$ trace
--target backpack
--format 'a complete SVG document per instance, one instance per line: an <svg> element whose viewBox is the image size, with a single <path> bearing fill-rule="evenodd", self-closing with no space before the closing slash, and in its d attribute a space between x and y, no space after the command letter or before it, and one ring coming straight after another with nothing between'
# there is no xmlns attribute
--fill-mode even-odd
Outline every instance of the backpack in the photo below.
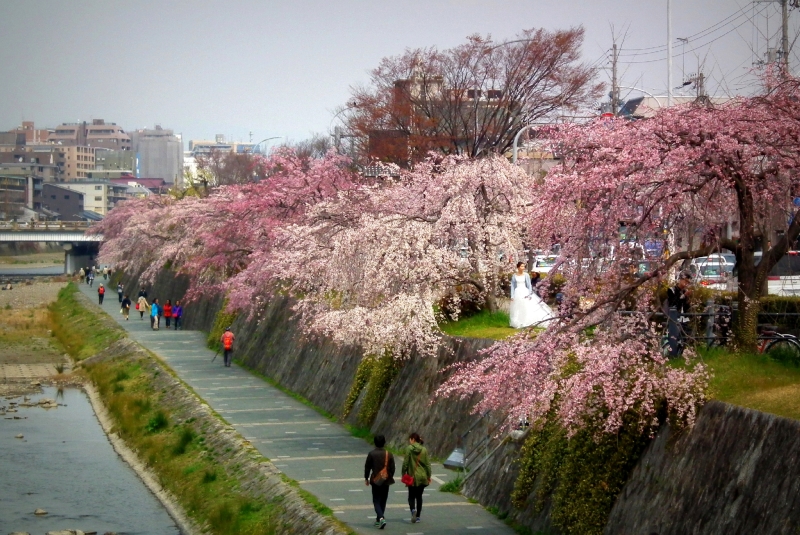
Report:
<svg viewBox="0 0 800 535"><path fill-rule="evenodd" d="M372 479L372 483L379 486L383 485L389 479L388 468L388 463L389 453L387 450L385 453L385 460L384 467L379 471L373 475Z"/></svg>
<svg viewBox="0 0 800 535"><path fill-rule="evenodd" d="M234 338L233 334L229 331L226 331L223 335L222 340L224 349L227 350L231 350Z"/></svg>

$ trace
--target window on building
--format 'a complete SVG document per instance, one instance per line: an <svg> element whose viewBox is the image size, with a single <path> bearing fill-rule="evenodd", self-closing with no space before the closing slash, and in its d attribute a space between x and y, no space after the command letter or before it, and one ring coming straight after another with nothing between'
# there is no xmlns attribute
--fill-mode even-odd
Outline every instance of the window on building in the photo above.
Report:
<svg viewBox="0 0 800 535"><path fill-rule="evenodd" d="M65 193L64 198L66 200L70 199L70 197L67 193L66 195Z"/></svg>
<svg viewBox="0 0 800 535"><path fill-rule="evenodd" d="M102 190L102 186L98 185L93 188L96 190Z"/></svg>
<svg viewBox="0 0 800 535"><path fill-rule="evenodd" d="M51 199L56 199L56 195L51 195L51 197L50 195Z"/></svg>
<svg viewBox="0 0 800 535"><path fill-rule="evenodd" d="M103 197L101 196L95 196L95 201L102 201L103 199Z"/></svg>

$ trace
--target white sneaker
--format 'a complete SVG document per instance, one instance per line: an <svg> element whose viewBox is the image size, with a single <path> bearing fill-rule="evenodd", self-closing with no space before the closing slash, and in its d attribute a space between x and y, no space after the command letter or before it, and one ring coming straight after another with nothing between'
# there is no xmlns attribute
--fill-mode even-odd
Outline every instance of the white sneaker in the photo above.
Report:
<svg viewBox="0 0 800 535"><path fill-rule="evenodd" d="M416 511L417 510L413 509L411 511L411 523L415 523L417 522L417 518Z"/></svg>

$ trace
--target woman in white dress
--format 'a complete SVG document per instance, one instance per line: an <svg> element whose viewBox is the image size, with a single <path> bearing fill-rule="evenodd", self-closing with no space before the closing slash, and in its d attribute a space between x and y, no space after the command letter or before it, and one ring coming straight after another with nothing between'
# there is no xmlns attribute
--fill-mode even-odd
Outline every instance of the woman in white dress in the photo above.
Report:
<svg viewBox="0 0 800 535"><path fill-rule="evenodd" d="M536 324L537 327L545 327L554 316L550 307L539 298L533 291L529 274L525 270L524 262L518 262L516 271L511 278L511 302L509 311L510 321L510 326L514 328L523 328Z"/></svg>

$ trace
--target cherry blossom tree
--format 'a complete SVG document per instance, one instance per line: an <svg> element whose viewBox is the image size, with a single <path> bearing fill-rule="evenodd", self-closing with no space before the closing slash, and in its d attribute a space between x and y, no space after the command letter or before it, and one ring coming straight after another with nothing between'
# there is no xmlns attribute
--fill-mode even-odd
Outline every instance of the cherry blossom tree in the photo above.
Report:
<svg viewBox="0 0 800 535"><path fill-rule="evenodd" d="M436 353L440 334L434 305L457 286L473 286L490 309L495 309L499 278L511 271L508 258L521 252L526 235L525 224L535 196L534 179L500 156L471 161L462 157L433 156L396 180L388 176L380 183L341 193L338 198L316 204L307 214L304 222L286 227L277 241L281 255L265 255L250 271L242 273L242 278L260 278L263 272L269 272L299 296L298 308L306 319L304 324L341 342L361 344L366 355L390 351L400 358L415 350L429 356ZM245 288L233 301L243 304L255 298Z"/></svg>
<svg viewBox="0 0 800 535"><path fill-rule="evenodd" d="M694 105L665 109L651 119L635 122L619 120L596 122L586 126L564 127L552 140L563 161L550 172L541 188L533 219L539 223L539 239L562 244L561 264L556 270L568 275L567 295L593 297L594 305L586 313L613 310L622 301L653 285L670 267L686 259L703 256L723 248L736 252L739 278L739 342L747 346L754 344L759 295L769 272L800 235L800 223L793 216L791 202L800 160L797 141L800 137L800 92L796 81L783 83L762 97L736 100L721 107ZM657 269L640 277L633 276L628 266L642 258L644 242L669 232L684 233L683 252L672 251ZM765 237L763 259L757 267L754 258L757 241L771 227L782 235L770 247ZM627 243L620 243L620 225L625 227ZM736 229L732 235L724 235L730 225Z"/></svg>
<svg viewBox="0 0 800 535"><path fill-rule="evenodd" d="M101 261L132 273L140 273L145 281L152 280L166 265L177 272L191 275L190 297L197 292L227 291L226 283L249 265L253 255L263 255L271 250L275 229L299 218L313 204L353 186L353 174L346 169L347 160L331 152L322 159L300 158L288 148L259 161L259 172L264 178L257 182L217 187L207 197L163 198L128 201L115 208L94 231L104 234L105 241L100 252ZM265 280L256 280L253 284L264 284Z"/></svg>

